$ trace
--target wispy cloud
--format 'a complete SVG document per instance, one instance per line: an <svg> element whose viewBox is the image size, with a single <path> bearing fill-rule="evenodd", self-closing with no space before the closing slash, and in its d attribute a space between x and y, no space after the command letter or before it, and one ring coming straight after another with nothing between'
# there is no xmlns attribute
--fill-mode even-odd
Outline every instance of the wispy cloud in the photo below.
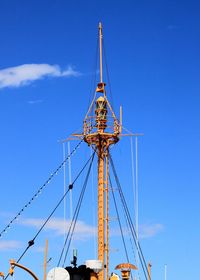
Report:
<svg viewBox="0 0 200 280"><path fill-rule="evenodd" d="M75 77L80 76L80 73L76 71L70 66L67 67L67 69L63 70L58 65L40 64L25 64L14 67L7 68L0 70L0 88L11 87L18 87L29 84L37 80L42 79L46 77Z"/></svg>
<svg viewBox="0 0 200 280"><path fill-rule="evenodd" d="M17 249L21 248L22 247L21 242L14 240L9 240L7 241L0 241L0 251L10 250Z"/></svg>
<svg viewBox="0 0 200 280"><path fill-rule="evenodd" d="M41 103L44 101L40 99L38 100L32 100L28 101L28 104L32 105L36 104Z"/></svg>
<svg viewBox="0 0 200 280"><path fill-rule="evenodd" d="M45 249L45 246L37 246L36 248L35 246L35 251L39 253L43 252L41 253L44 253Z"/></svg>
<svg viewBox="0 0 200 280"><path fill-rule="evenodd" d="M74 238L84 240L90 238L96 234L96 228L90 225L89 225L84 222L79 220L80 221L77 221L74 233ZM64 222L64 220L60 218L53 218L46 224L45 229L54 231L54 234L59 235L63 235L65 230L67 231L69 229L70 225L70 221L68 221L68 220ZM40 219L29 218L25 219L22 219L17 223L25 226L29 226L39 228L44 224L45 220L44 219Z"/></svg>
<svg viewBox="0 0 200 280"><path fill-rule="evenodd" d="M144 239L151 238L155 236L164 230L164 226L163 225L158 223L154 224L152 224L148 223L150 224L145 224L139 225L139 239ZM113 236L120 236L121 234L120 229L118 228L110 228L110 235ZM124 227L122 228L124 236L129 236L131 233L129 229L130 228Z"/></svg>
<svg viewBox="0 0 200 280"><path fill-rule="evenodd" d="M142 239L150 238L156 235L162 231L164 230L164 226L161 224L157 223L155 224L144 224L139 226L139 237Z"/></svg>

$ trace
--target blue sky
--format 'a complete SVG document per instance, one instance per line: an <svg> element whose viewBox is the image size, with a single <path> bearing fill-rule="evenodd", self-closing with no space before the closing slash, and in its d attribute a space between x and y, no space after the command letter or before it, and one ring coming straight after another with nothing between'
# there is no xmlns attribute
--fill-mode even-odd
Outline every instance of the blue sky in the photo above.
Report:
<svg viewBox="0 0 200 280"><path fill-rule="evenodd" d="M80 129L94 90L95 62L98 22L102 20L105 47L112 93L108 90L108 95L117 114L119 113L119 105L123 105L123 122L125 127L134 132L141 132L145 135L139 138L139 221L141 232L141 245L147 260L152 262L152 279L164 279L164 264L168 266L168 279L197 279L200 275L198 267L200 245L199 192L199 141L200 133L199 122L200 86L199 77L200 61L199 50L200 4L196 1L167 1L163 0L151 1L95 1L45 1L18 1L2 0L0 4L0 70L1 168L0 184L1 189L0 225L2 229L30 198L62 160L62 145L57 142ZM18 258L26 244L34 235L42 221L48 214L63 193L63 176L62 171L0 241L0 270L7 271L10 258ZM43 262L43 249L47 236L49 239L49 254L52 258L52 266L56 264L64 237L62 231L63 209L59 209L52 222L22 262L26 264L42 277L41 266ZM80 262L86 258L94 258L93 240L95 240L93 211L88 212L86 205L95 194L95 186L93 191L89 189L90 195L86 199L80 217L77 235L74 246L78 246ZM127 175L127 170L131 170L130 139L124 138L113 150L120 179L127 198L131 187L131 174ZM72 159L72 173L74 177L82 163L91 154L86 145L82 145ZM115 265L122 261L116 233L113 237L111 263ZM75 204L77 194L74 189L73 199ZM116 223L112 222L111 228L116 229ZM79 182L80 187L84 179L84 175ZM89 248L86 256L85 248ZM108 83L106 75L104 80ZM73 142L72 147L77 144ZM128 199L129 204L133 203Z"/></svg>

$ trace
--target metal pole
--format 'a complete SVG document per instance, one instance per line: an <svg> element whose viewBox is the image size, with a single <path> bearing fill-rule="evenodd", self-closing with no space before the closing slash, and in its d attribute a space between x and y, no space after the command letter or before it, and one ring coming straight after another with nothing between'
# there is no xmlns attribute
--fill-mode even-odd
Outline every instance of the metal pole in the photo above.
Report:
<svg viewBox="0 0 200 280"><path fill-rule="evenodd" d="M105 244L104 235L105 230L104 223L104 176L104 158L105 160L104 152L103 141L101 141L101 143L99 147L98 148L98 260L100 260L101 261L103 266L103 270L99 272L98 277L99 280L104 280L104 262L105 258L104 255L105 251L104 242Z"/></svg>
<svg viewBox="0 0 200 280"><path fill-rule="evenodd" d="M66 196L64 199L64 224L63 222L64 226L64 241L65 243L66 233ZM63 171L64 189L63 191L65 195L66 192L66 162L64 162L63 167ZM66 143L63 143L63 159L64 161L66 157L65 144Z"/></svg>
<svg viewBox="0 0 200 280"><path fill-rule="evenodd" d="M68 144L68 170L69 182L69 186L72 182L72 178L71 165L71 156L70 158L71 151L70 142L66 143ZM70 201L70 223L72 222L73 214L73 202L72 193L72 189L70 189L69 193L70 199L69 197ZM73 236L72 239L71 244L72 252L73 250Z"/></svg>
<svg viewBox="0 0 200 280"><path fill-rule="evenodd" d="M102 36L103 38L102 33L102 24L103 23L99 22L99 44L100 58L100 83L104 82L103 81L103 77L102 64Z"/></svg>
<svg viewBox="0 0 200 280"><path fill-rule="evenodd" d="M137 269L138 275L138 279L139 277L139 256L138 252L139 248L138 241L139 243L139 233L138 210L138 138L136 135L135 140L135 214L136 222L135 220L136 226L136 238L137 238L136 242L137 244L136 259L138 270Z"/></svg>
<svg viewBox="0 0 200 280"><path fill-rule="evenodd" d="M106 202L106 235L106 240L105 238L106 244L106 280L110 279L109 278L109 186L108 182L109 174L109 169L108 152L108 148L106 151L106 173L105 184L105 188L106 196L105 194Z"/></svg>
<svg viewBox="0 0 200 280"><path fill-rule="evenodd" d="M44 280L46 280L47 276L47 261L48 247L48 240L46 240L45 248L44 261Z"/></svg>
<svg viewBox="0 0 200 280"><path fill-rule="evenodd" d="M70 142L68 142L68 166L69 180L69 184L73 183L72 182L72 178L71 165L71 159L70 155L71 153ZM72 195L72 191L70 188L70 220L72 220L73 212L73 204Z"/></svg>
<svg viewBox="0 0 200 280"><path fill-rule="evenodd" d="M94 204L95 200L94 187L94 167L92 164L91 173L91 183L92 189L91 187L92 191L92 203L93 207L92 211L93 217L93 225L95 228L96 222L96 216L95 212L96 208L95 207L95 202ZM97 253L97 239L95 231L94 232L93 238L94 244L94 255L96 259ZM93 151L94 151L92 147L90 149L90 154L92 157Z"/></svg>
<svg viewBox="0 0 200 280"><path fill-rule="evenodd" d="M122 123L123 119L122 106L120 106L120 134L122 131Z"/></svg>
<svg viewBox="0 0 200 280"><path fill-rule="evenodd" d="M132 179L132 183L134 199L134 205L133 212L134 210L133 214L135 217L134 216L135 220L135 224L136 222L136 191L135 176L134 160L133 144L133 138L131 135L130 139L131 155L131 163Z"/></svg>
<svg viewBox="0 0 200 280"><path fill-rule="evenodd" d="M137 243L138 241L139 234L138 229L138 138L136 135L135 140L135 149L136 149L135 154L136 160L135 173L135 177L136 193L136 229Z"/></svg>
<svg viewBox="0 0 200 280"><path fill-rule="evenodd" d="M165 280L167 280L167 265L165 263Z"/></svg>

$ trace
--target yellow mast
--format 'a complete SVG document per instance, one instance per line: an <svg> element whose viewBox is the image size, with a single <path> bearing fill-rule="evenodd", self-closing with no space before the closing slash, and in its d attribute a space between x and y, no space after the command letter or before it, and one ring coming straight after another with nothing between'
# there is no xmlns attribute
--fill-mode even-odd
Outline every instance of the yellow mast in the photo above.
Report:
<svg viewBox="0 0 200 280"><path fill-rule="evenodd" d="M108 204L109 200L109 185L108 181L109 177L109 149L110 145L117 143L119 141L119 137L118 137L121 132L121 126L115 115L109 102L106 96L105 85L106 85L103 81L103 72L102 49L102 25L103 24L99 23L99 43L100 71L100 81L97 86L96 93L101 94L91 105L84 120L84 134L83 132L84 141L89 145L95 146L98 157L98 258L102 263L103 270L98 274L98 280L110 279L109 278L109 224L108 226L109 220ZM95 117L92 110L95 105ZM109 127L106 125L109 120ZM94 124L91 124L93 120ZM80 134L75 136L81 136Z"/></svg>

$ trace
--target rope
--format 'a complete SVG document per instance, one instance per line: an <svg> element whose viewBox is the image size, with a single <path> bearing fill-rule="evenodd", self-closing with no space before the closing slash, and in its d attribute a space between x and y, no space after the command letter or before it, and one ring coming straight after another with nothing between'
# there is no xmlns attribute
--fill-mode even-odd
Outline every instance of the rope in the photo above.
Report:
<svg viewBox="0 0 200 280"><path fill-rule="evenodd" d="M42 186L40 187L39 188L29 201L26 203L16 215L8 224L0 233L0 239L5 232L6 234L7 229L10 229L11 226L16 219L23 213L26 208L30 206L35 199L40 195L42 191L58 173L66 162L76 151L84 140L83 138L76 146L72 151L54 171L48 178Z"/></svg>
<svg viewBox="0 0 200 280"><path fill-rule="evenodd" d="M68 246L66 252L63 265L63 267L66 260L67 255L68 253L72 238L75 228L78 217L80 210L80 209L84 195L86 188L89 177L91 170L92 165L94 158L95 153L94 151L93 155L88 171L84 184L83 190L81 196L81 200L78 208L76 217L73 227L71 235Z"/></svg>
<svg viewBox="0 0 200 280"><path fill-rule="evenodd" d="M64 262L65 264L66 258L68 253L72 238L76 224L80 209L81 205L84 195L88 180L92 165L94 158L94 156L96 152L96 149L88 160L91 160L90 164L83 187L79 197L75 211L71 222L70 225L65 241L63 246L59 260L57 266L60 266L60 263L63 256L66 245L69 239L69 241L62 266L64 267ZM70 236L70 240L69 237L69 235Z"/></svg>
<svg viewBox="0 0 200 280"><path fill-rule="evenodd" d="M125 213L126 213L130 228L136 248L138 252L139 257L142 267L146 280L147 280L147 275L148 275L150 280L151 280L150 274L149 276L147 265L141 248L140 244L137 240L137 236L136 233L131 217L127 206L126 201L124 197L120 183L115 169L113 161L111 155L109 155L110 160L113 172L116 182L118 186L120 196L124 207ZM146 274L146 272L147 270L147 273L147 274ZM145 268L146 270L145 272Z"/></svg>
<svg viewBox="0 0 200 280"><path fill-rule="evenodd" d="M90 161L93 156L94 158L95 151L91 157L90 155L90 157L85 164L74 180L72 184L69 185L68 189L64 194L55 207L43 224L35 235L33 239L31 239L28 243L28 245L22 254L18 259L16 263L18 263L22 258L31 246L33 246L35 242L35 240L38 236L47 223L55 212L62 202L69 191L70 190L72 189L74 184L80 176L81 174L84 170ZM9 275L8 273L7 276L6 275L5 279L6 280Z"/></svg>
<svg viewBox="0 0 200 280"><path fill-rule="evenodd" d="M93 70L94 68L94 75L92 79L91 80L90 92L88 102L88 110L92 99L93 91L94 89L95 91L97 76L97 66L98 50L98 40L97 38L96 45L95 56L94 65Z"/></svg>
<svg viewBox="0 0 200 280"><path fill-rule="evenodd" d="M112 184L110 176L109 175L109 179L112 192L113 199L114 203L117 216L118 221L121 234L123 244L127 260L128 264L130 261L129 262L128 252L126 246L124 237L121 223L119 214L116 201L114 193Z"/></svg>
<svg viewBox="0 0 200 280"><path fill-rule="evenodd" d="M136 257L134 248L134 244L133 244L131 236L131 232L127 216L125 212L124 213L124 217L126 224L126 226L128 230L129 240L131 247L132 252L133 254L134 260L136 264L137 267L138 265L138 260L136 260ZM138 270L138 279L140 280L139 269ZM123 204L122 202L122 205L124 208Z"/></svg>
<svg viewBox="0 0 200 280"><path fill-rule="evenodd" d="M109 175L109 179L112 192L113 199L115 207L116 212L119 225L121 235L124 248L126 256L127 262L130 263L129 256L128 258L128 253L126 245L124 236L121 223L119 212L118 210L116 201L113 188L112 185L111 179ZM132 270L131 272L131 279L133 279ZM134 255L134 250L133 253Z"/></svg>
<svg viewBox="0 0 200 280"><path fill-rule="evenodd" d="M134 248L134 245L132 241L130 228L129 225L127 217L125 213L124 212L124 217L126 222L126 226L128 230L129 240L131 248L133 254L134 260L136 264L137 267L138 265L138 260L136 260L136 256ZM138 270L138 279L140 279L139 270L138 266L137 268L138 268L137 272Z"/></svg>
<svg viewBox="0 0 200 280"><path fill-rule="evenodd" d="M115 176L116 181L118 185L120 195L124 208L128 221L129 225L133 238L135 244L139 257L142 267L146 280L147 278L143 262L140 254L140 250L137 249L139 249L136 235L135 229L132 223L131 222L130 214L128 210L124 196L120 185L118 179L115 169L113 169L113 172ZM112 167L114 167L113 164L112 160L111 163Z"/></svg>
<svg viewBox="0 0 200 280"><path fill-rule="evenodd" d="M126 202L123 195L120 184L119 183L117 175L115 170L114 167L111 157L110 156L111 162L111 164L115 178L116 182L118 186L119 192L122 202L126 215L128 220L129 226L130 227L133 238L136 248L138 252L139 257L142 267L146 280L147 280L147 278L145 270L140 253L138 249L136 238L136 235L134 227L132 230L132 225L130 220L129 213L127 207Z"/></svg>
<svg viewBox="0 0 200 280"><path fill-rule="evenodd" d="M105 45L103 40L103 52L105 61L106 71L108 82L108 88L110 89L110 93L111 103L114 110L114 106L113 97L111 85L109 72L107 60L106 51Z"/></svg>

